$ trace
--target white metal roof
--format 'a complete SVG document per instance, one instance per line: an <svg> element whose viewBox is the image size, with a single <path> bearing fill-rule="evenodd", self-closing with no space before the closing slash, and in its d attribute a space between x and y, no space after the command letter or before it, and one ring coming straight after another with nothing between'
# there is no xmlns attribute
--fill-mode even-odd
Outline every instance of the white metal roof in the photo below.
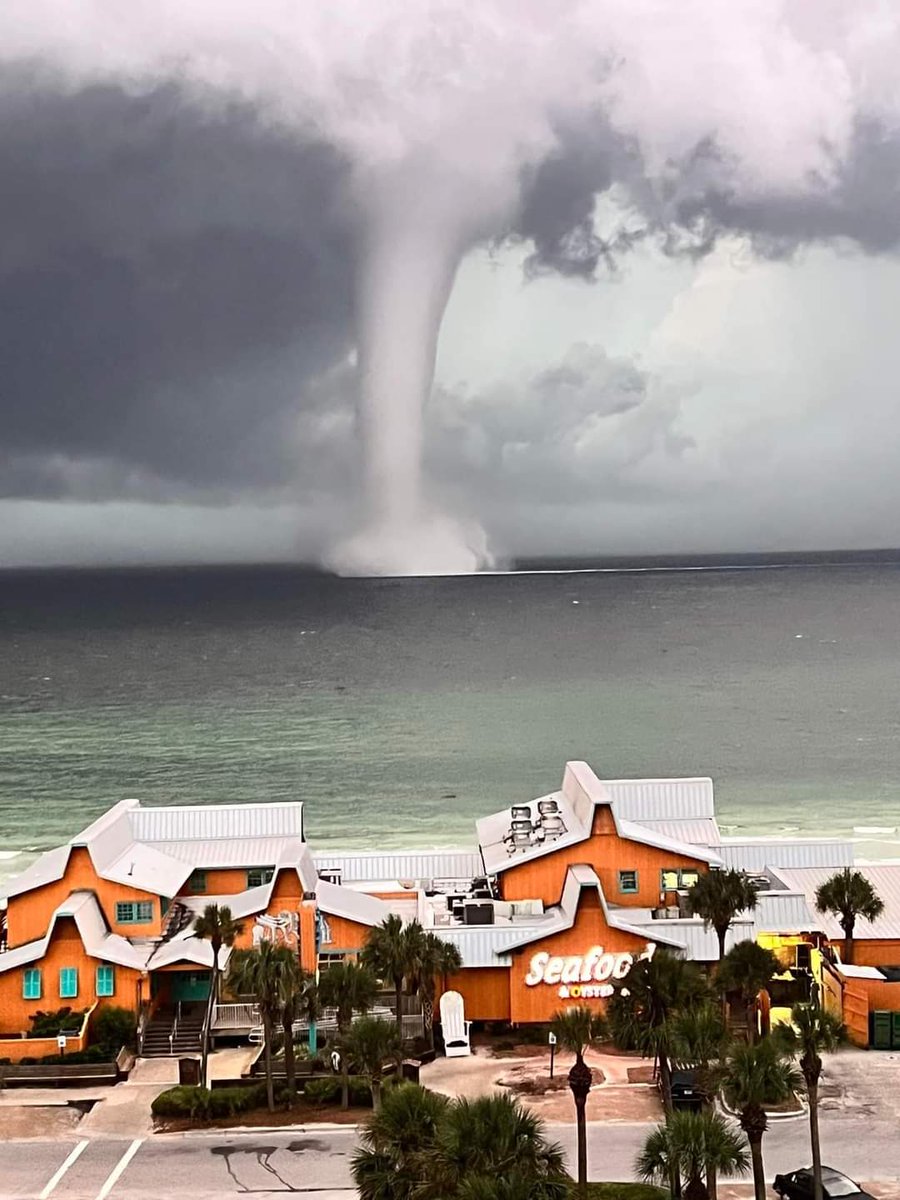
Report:
<svg viewBox="0 0 900 1200"><path fill-rule="evenodd" d="M110 933L94 893L86 891L74 891L54 911L46 934L41 938L8 951L0 956L0 973L44 958L51 941L57 922L67 917L73 919L86 953L102 961L142 970L145 966L147 954L119 935Z"/></svg>
<svg viewBox="0 0 900 1200"><path fill-rule="evenodd" d="M542 857L586 840L589 836L595 810L600 805L608 805L619 835L626 839L718 865L723 861L709 844L691 844L625 817L605 782L598 779L587 763L577 761L567 762L561 791L542 798L555 800L566 831L561 836L510 850L504 840L511 827L511 809L504 809L477 822L478 837L487 874L496 874L527 861ZM685 793L697 808L700 792L705 795L704 780L674 781L618 781L624 786L647 784L649 797L658 784L663 795L662 783L690 784ZM529 802L529 807L536 813L540 800ZM649 809L649 799L644 807Z"/></svg>
<svg viewBox="0 0 900 1200"><path fill-rule="evenodd" d="M365 882L414 881L441 879L468 881L485 873L480 853L476 850L451 849L424 851L420 850L349 853L337 852L316 854L313 859L318 870L341 870L342 882Z"/></svg>
<svg viewBox="0 0 900 1200"><path fill-rule="evenodd" d="M718 826L714 818L693 818L689 819L674 819L660 820L636 819L635 823L674 840L689 844L715 848L717 854L720 837Z"/></svg>
<svg viewBox="0 0 900 1200"><path fill-rule="evenodd" d="M900 864L883 864L879 865L858 865L853 868L864 876L872 885L884 904L884 912L873 923L860 918L856 923L854 935L856 939L900 939ZM816 892L819 886L836 873L833 868L823 867L780 869L779 874L787 884L803 893L810 907L814 909ZM837 919L829 914L818 914L818 918L828 937L834 940L844 939L843 931ZM900 957L894 950L894 958Z"/></svg>
<svg viewBox="0 0 900 1200"><path fill-rule="evenodd" d="M270 838L303 838L302 801L280 803L209 805L140 806L134 809L131 815L133 835L137 840L147 842L231 840Z"/></svg>
<svg viewBox="0 0 900 1200"><path fill-rule="evenodd" d="M302 807L301 803L151 808L142 808L137 800L120 801L73 838L68 845L50 850L6 886L5 896L16 896L63 877L72 847L85 847L99 876L162 896L175 896L194 869L242 866L296 867L307 892L314 890L317 874L302 835Z"/></svg>
<svg viewBox="0 0 900 1200"><path fill-rule="evenodd" d="M456 946L460 952L464 968L491 967L508 967L512 961L508 948L520 940L523 931L522 926L518 925L514 928L507 926L467 926L437 927L430 931L443 940Z"/></svg>
<svg viewBox="0 0 900 1200"><path fill-rule="evenodd" d="M603 785L612 797L617 810L622 817L636 821L662 821L666 820L715 819L713 781L706 777L690 777L687 778L603 780Z"/></svg>
<svg viewBox="0 0 900 1200"><path fill-rule="evenodd" d="M337 885L319 879L316 886L316 896L319 908L326 914L334 915L371 926L378 925L390 915L392 906L366 893Z"/></svg>
<svg viewBox="0 0 900 1200"><path fill-rule="evenodd" d="M716 848L727 867L752 872L761 872L767 867L826 867L837 868L854 865L854 850L851 842L835 839L793 839L785 840L774 838L734 839L721 839Z"/></svg>

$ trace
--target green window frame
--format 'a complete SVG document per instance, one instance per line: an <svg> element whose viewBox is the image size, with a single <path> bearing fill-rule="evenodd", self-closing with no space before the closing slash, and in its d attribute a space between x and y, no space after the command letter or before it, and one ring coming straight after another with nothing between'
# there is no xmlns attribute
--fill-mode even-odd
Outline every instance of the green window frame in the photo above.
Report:
<svg viewBox="0 0 900 1200"><path fill-rule="evenodd" d="M620 870L618 873L618 889L621 894L637 894L639 891L638 870Z"/></svg>
<svg viewBox="0 0 900 1200"><path fill-rule="evenodd" d="M153 903L149 901L127 902L116 902L116 922L122 924L146 924L153 922Z"/></svg>
<svg viewBox="0 0 900 1200"><path fill-rule="evenodd" d="M188 885L189 890L194 893L205 893L207 890L207 874L205 870L197 869L190 874Z"/></svg>
<svg viewBox="0 0 900 1200"><path fill-rule="evenodd" d="M113 965L109 964L102 964L97 966L96 971L96 994L98 998L103 997L112 997L115 993L115 970Z"/></svg>
<svg viewBox="0 0 900 1200"><path fill-rule="evenodd" d="M78 997L78 969L75 967L61 967L59 973L59 997L62 999L71 999Z"/></svg>
<svg viewBox="0 0 900 1200"><path fill-rule="evenodd" d="M275 867L258 867L248 869L247 874L247 887L250 888L260 886L271 881L275 873Z"/></svg>
<svg viewBox="0 0 900 1200"><path fill-rule="evenodd" d="M37 1000L41 998L42 992L42 973L40 968L26 968L23 973L23 987L22 994L24 999L29 1000Z"/></svg>

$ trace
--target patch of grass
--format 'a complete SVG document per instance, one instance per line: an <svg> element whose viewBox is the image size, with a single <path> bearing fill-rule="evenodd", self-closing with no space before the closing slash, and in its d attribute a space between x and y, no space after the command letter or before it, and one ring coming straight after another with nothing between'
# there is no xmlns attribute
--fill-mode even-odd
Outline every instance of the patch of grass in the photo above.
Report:
<svg viewBox="0 0 900 1200"><path fill-rule="evenodd" d="M628 1182L618 1183L593 1183L588 1185L587 1192L587 1200L668 1200L669 1192L654 1186L641 1183ZM573 1198L578 1196L577 1185L573 1185L572 1192Z"/></svg>

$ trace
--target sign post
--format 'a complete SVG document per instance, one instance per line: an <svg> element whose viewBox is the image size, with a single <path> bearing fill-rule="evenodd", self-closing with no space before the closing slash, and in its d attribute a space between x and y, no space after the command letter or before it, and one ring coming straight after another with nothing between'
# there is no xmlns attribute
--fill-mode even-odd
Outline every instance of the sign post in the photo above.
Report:
<svg viewBox="0 0 900 1200"><path fill-rule="evenodd" d="M57 1045L61 1056L64 1056L67 1039L65 1034L59 1033L57 1036Z"/></svg>
<svg viewBox="0 0 900 1200"><path fill-rule="evenodd" d="M550 1048L550 1079L554 1079L554 1069L555 1053L557 1042L557 1035L551 1031L548 1035L548 1040Z"/></svg>

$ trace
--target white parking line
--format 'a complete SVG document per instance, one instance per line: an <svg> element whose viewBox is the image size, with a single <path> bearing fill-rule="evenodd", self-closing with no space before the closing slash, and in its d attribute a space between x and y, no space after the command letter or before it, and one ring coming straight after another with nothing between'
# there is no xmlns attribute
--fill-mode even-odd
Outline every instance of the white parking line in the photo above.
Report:
<svg viewBox="0 0 900 1200"><path fill-rule="evenodd" d="M106 1200L118 1180L127 1168L145 1138L139 1138L133 1141L114 1167L108 1176L95 1200Z"/></svg>
<svg viewBox="0 0 900 1200"><path fill-rule="evenodd" d="M88 1140L84 1139L75 1146L39 1194L39 1200L47 1200L65 1174L78 1158L88 1144Z"/></svg>

